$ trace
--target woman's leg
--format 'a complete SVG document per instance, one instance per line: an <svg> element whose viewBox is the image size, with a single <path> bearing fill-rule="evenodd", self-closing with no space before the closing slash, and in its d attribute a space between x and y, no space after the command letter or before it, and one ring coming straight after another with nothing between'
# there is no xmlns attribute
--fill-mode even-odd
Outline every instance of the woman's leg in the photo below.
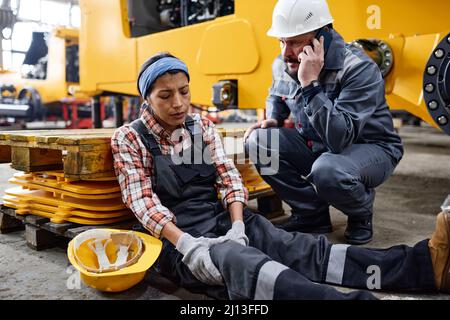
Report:
<svg viewBox="0 0 450 320"><path fill-rule="evenodd" d="M273 260L259 250L249 246L243 246L233 241L229 241L211 247L211 258L221 273L228 290L230 299L237 300L270 300L274 299L289 300L299 299L306 300L335 300L376 299L371 293L363 291L357 291L349 293L342 293L332 287L327 285L314 283L309 280L297 272L280 263Z"/></svg>
<svg viewBox="0 0 450 320"><path fill-rule="evenodd" d="M325 236L315 236L295 232L290 233L273 226L271 222L261 216L247 211L245 215L246 234L249 238L251 246L260 250L272 259L298 272L313 282L334 284L363 289L403 290L412 291L435 291L434 273L427 240L420 242L413 247L402 245L386 249L371 249L340 244L334 245L329 242Z"/></svg>

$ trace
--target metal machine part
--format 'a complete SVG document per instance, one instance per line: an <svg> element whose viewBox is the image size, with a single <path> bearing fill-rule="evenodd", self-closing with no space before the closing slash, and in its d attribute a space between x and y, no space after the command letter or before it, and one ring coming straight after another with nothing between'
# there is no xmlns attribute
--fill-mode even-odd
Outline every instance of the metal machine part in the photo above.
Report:
<svg viewBox="0 0 450 320"><path fill-rule="evenodd" d="M171 27L178 27L190 25L214 19L221 16L232 14L234 11L234 0L159 0L159 10L162 24Z"/></svg>
<svg viewBox="0 0 450 320"><path fill-rule="evenodd" d="M42 106L41 97L36 89L30 87L24 88L16 95L17 89L11 85L4 85L0 87L1 96L0 99L0 117L7 117L24 118L28 121L40 120L45 115Z"/></svg>
<svg viewBox="0 0 450 320"><path fill-rule="evenodd" d="M433 51L426 66L424 74L424 97L429 113L440 128L450 135L450 33L445 36Z"/></svg>
<svg viewBox="0 0 450 320"><path fill-rule="evenodd" d="M224 81L221 81L214 85L213 86L213 105L217 107L219 110L232 109L237 108L238 104L238 89L237 80L228 80Z"/></svg>
<svg viewBox="0 0 450 320"><path fill-rule="evenodd" d="M394 58L393 51L389 44L381 40L373 39L359 39L352 42L353 45L363 50L376 62L379 67L384 78L389 74L392 69L394 62Z"/></svg>
<svg viewBox="0 0 450 320"><path fill-rule="evenodd" d="M234 13L234 0L160 0L156 1L140 0L127 0L128 18L130 25L131 37L139 37L167 30L186 26L207 21L213 20L218 17L229 15Z"/></svg>

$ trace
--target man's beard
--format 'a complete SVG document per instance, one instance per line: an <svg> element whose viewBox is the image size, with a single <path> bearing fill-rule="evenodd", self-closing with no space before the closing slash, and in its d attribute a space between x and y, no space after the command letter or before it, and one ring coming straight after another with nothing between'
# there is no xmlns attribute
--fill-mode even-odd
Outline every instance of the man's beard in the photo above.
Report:
<svg viewBox="0 0 450 320"><path fill-rule="evenodd" d="M299 62L298 59L290 58L291 57L286 57L285 59L284 57L284 61L287 65L287 63L297 63Z"/></svg>
<svg viewBox="0 0 450 320"><path fill-rule="evenodd" d="M286 63L286 70L290 76L294 78L295 79L297 78L298 68L298 67L294 70L291 69L288 65L288 63L295 63L299 64L299 61L297 59L293 59L288 57L289 58L284 58L284 62Z"/></svg>

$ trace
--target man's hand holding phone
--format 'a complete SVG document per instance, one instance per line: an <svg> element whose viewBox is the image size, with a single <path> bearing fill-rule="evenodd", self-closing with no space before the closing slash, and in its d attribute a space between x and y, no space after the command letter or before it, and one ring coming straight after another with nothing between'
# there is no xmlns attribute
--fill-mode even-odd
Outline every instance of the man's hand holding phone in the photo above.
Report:
<svg viewBox="0 0 450 320"><path fill-rule="evenodd" d="M298 71L298 78L300 83L303 88L309 85L313 81L318 79L321 71L324 65L325 54L324 43L325 39L322 35L319 42L315 37L312 45L305 46L303 50L299 55L299 59L300 65Z"/></svg>

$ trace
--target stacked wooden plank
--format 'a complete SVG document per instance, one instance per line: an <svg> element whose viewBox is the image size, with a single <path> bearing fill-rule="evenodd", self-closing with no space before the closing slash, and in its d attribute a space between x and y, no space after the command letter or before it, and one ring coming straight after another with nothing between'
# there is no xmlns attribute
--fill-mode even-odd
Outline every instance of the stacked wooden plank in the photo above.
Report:
<svg viewBox="0 0 450 320"><path fill-rule="evenodd" d="M53 170L63 170L65 178L72 180L93 180L101 178L109 178L114 177L112 157L110 143L114 129L96 129L88 130L85 129L81 130L46 130L12 131L0 132L0 163L11 163L12 168L20 171L29 172L35 172Z"/></svg>

